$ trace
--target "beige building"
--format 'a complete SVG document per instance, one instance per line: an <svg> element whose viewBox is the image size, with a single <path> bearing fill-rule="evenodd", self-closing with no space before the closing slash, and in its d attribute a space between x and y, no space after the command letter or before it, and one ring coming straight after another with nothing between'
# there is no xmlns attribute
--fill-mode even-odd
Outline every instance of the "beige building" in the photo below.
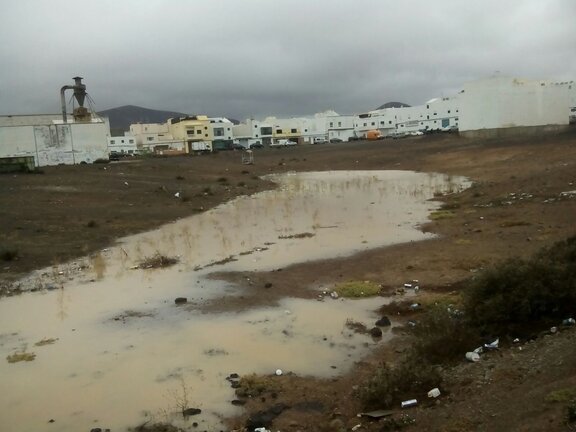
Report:
<svg viewBox="0 0 576 432"><path fill-rule="evenodd" d="M207 150L211 150L214 137L214 133L209 118L204 115L197 115L178 118L172 118L167 121L167 125L169 133L175 140L180 140L186 142L186 152L190 153L196 150L197 143L202 143L208 147Z"/></svg>

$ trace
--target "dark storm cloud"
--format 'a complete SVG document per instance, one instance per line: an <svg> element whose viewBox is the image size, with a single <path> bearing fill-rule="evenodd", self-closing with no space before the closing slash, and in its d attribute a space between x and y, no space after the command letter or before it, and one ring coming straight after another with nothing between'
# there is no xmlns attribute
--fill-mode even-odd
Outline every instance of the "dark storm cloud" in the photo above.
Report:
<svg viewBox="0 0 576 432"><path fill-rule="evenodd" d="M88 4L65 1L0 1L0 114L59 112L59 88L79 73L84 78L98 110L129 104L153 108L240 118L312 114L329 108L346 114L372 109L391 99L416 104L436 96L455 94L465 82L497 72L530 78L575 79L576 75L576 2L565 0L412 1L365 0L361 1L236 1L99 1Z"/></svg>

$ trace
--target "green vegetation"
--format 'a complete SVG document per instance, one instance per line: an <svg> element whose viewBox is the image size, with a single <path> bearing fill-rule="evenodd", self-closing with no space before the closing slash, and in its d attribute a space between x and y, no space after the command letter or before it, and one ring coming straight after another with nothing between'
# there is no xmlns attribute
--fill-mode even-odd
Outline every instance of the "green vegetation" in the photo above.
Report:
<svg viewBox="0 0 576 432"><path fill-rule="evenodd" d="M30 353L23 351L21 352L17 352L7 356L7 361L10 363L15 363L24 361L28 362L34 360L36 356L34 353Z"/></svg>
<svg viewBox="0 0 576 432"><path fill-rule="evenodd" d="M162 255L159 253L151 257L146 258L137 266L142 269L161 268L171 266L179 262L179 259L175 257L170 257Z"/></svg>
<svg viewBox="0 0 576 432"><path fill-rule="evenodd" d="M486 271L473 281L465 292L464 305L468 321L483 334L522 334L531 327L556 323L572 315L576 309L576 236L542 250L530 259L510 259L492 269Z"/></svg>
<svg viewBox="0 0 576 432"><path fill-rule="evenodd" d="M339 296L349 298L356 298L369 297L379 295L381 289L380 285L370 281L349 281L337 285L334 290L337 292Z"/></svg>
<svg viewBox="0 0 576 432"><path fill-rule="evenodd" d="M439 385L441 377L435 366L463 358L463 354L481 345L483 336L515 337L530 334L535 330L558 324L564 319L571 317L576 309L576 236L542 250L529 259L510 259L484 272L467 283L463 292L462 311L442 300L426 307L414 326L410 330L413 341L404 359L393 368L383 365L359 390L359 397L366 408L394 406L405 398L421 398L423 392ZM547 402L567 403L567 422L576 422L576 388L568 388L552 392L546 398ZM356 287L364 287L361 283L355 282Z"/></svg>
<svg viewBox="0 0 576 432"><path fill-rule="evenodd" d="M238 397L256 397L266 392L274 392L278 390L279 386L278 382L274 380L274 377L268 376L261 376L254 374L249 374L251 375L242 376L239 381L239 387L235 390Z"/></svg>
<svg viewBox="0 0 576 432"><path fill-rule="evenodd" d="M453 218L456 216L454 212L450 210L438 210L433 212L429 215L429 219L434 220L432 221Z"/></svg>
<svg viewBox="0 0 576 432"><path fill-rule="evenodd" d="M441 377L439 371L434 367L420 359L414 355L410 354L399 364L393 368L385 364L381 365L375 372L373 376L360 388L359 393L360 398L364 406L369 409L374 408L389 408L397 405L402 400L425 397L427 392L432 388L439 386L441 382Z"/></svg>

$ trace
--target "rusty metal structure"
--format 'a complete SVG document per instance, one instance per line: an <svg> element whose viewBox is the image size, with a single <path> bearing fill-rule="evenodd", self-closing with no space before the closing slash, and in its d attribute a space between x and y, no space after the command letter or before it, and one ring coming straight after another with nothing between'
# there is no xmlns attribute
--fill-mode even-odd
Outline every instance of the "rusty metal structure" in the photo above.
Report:
<svg viewBox="0 0 576 432"><path fill-rule="evenodd" d="M66 85L62 87L60 91L63 123L67 123L67 119L65 95L65 90L73 90L73 94L79 106L74 109L72 114L75 121L90 121L91 117L90 111L83 105L87 94L86 89L86 85L82 83L82 77L77 76L72 79L76 80L74 85Z"/></svg>

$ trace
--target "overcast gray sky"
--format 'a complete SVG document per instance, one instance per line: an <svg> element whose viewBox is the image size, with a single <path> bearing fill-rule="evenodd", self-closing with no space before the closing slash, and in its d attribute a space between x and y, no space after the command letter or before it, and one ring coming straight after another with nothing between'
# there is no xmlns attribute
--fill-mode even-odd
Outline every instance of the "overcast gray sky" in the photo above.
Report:
<svg viewBox="0 0 576 432"><path fill-rule="evenodd" d="M208 0L106 0L84 1L0 0L0 114L59 113L59 88L73 83L72 76L81 75L98 110L130 105L195 114L223 115L235 118L306 115L332 108L342 114L371 110L390 100L419 104L433 97L454 95L466 81L491 75L495 72L527 78L576 79L576 0Z"/></svg>

